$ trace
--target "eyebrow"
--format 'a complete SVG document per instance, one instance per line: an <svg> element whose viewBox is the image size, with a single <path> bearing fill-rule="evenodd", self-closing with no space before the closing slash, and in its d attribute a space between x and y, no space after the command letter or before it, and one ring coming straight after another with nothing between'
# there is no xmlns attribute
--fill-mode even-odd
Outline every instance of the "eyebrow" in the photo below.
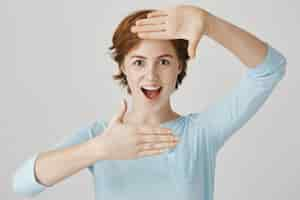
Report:
<svg viewBox="0 0 300 200"><path fill-rule="evenodd" d="M163 54L159 56L156 58L167 57L173 58L173 56L169 54ZM146 59L146 57L139 55L133 55L129 58L133 59L131 58L139 58Z"/></svg>

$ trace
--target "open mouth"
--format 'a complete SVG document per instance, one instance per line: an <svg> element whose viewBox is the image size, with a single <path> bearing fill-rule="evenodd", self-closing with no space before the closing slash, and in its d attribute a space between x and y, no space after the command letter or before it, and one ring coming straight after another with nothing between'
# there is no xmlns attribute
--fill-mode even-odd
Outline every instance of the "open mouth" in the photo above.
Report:
<svg viewBox="0 0 300 200"><path fill-rule="evenodd" d="M146 89L142 87L141 88L141 89L144 94L147 98L152 100L158 97L162 89L162 87L160 87L157 89L153 89L149 90L151 89Z"/></svg>

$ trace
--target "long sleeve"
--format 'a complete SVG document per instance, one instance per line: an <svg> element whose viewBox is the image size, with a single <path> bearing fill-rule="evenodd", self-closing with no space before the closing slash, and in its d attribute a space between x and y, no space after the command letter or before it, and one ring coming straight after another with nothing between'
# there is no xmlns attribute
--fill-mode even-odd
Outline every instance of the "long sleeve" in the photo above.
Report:
<svg viewBox="0 0 300 200"><path fill-rule="evenodd" d="M33 197L45 190L48 186L43 185L36 179L35 170L34 171L35 166L35 162L39 154L40 153L36 153L28 159L23 162L16 170L13 175L12 180L12 185L14 192L18 193L19 195L29 197ZM96 121L91 124L85 127L81 128L77 130L70 136L64 138L50 148L49 150L60 149L72 146L76 144L82 143L92 138L97 134L101 133L103 127L99 121ZM89 166L88 168L90 172L93 172L93 166Z"/></svg>
<svg viewBox="0 0 300 200"><path fill-rule="evenodd" d="M207 131L207 135L217 153L224 143L256 113L270 95L277 84L283 77L286 72L286 58L277 50L268 44L267 45L268 47L266 56L263 61L254 68L247 68L246 72L242 77L238 85L232 89L230 93L202 112L204 113L195 113L193 117L201 123L204 121L208 124Z"/></svg>

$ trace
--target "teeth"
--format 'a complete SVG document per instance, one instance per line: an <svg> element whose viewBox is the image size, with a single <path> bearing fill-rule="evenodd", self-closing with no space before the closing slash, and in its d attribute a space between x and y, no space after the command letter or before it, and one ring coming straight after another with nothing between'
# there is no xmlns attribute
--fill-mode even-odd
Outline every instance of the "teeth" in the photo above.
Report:
<svg viewBox="0 0 300 200"><path fill-rule="evenodd" d="M160 88L161 87L154 87L147 86L143 87L144 89L151 90L156 90Z"/></svg>

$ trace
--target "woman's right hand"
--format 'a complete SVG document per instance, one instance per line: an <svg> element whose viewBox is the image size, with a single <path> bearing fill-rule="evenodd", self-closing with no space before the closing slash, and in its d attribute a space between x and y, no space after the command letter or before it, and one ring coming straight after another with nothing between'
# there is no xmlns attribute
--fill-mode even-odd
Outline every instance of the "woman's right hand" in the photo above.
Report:
<svg viewBox="0 0 300 200"><path fill-rule="evenodd" d="M93 139L100 140L103 148L101 148L105 150L106 159L111 160L120 160L135 159L144 156L149 156L159 154L163 152L169 148L174 148L179 140L176 141L176 136L172 134L171 129L159 127L142 126L138 126L127 124L123 122L123 118L127 110L127 102L123 99L122 108L111 120L107 128L103 133Z"/></svg>

